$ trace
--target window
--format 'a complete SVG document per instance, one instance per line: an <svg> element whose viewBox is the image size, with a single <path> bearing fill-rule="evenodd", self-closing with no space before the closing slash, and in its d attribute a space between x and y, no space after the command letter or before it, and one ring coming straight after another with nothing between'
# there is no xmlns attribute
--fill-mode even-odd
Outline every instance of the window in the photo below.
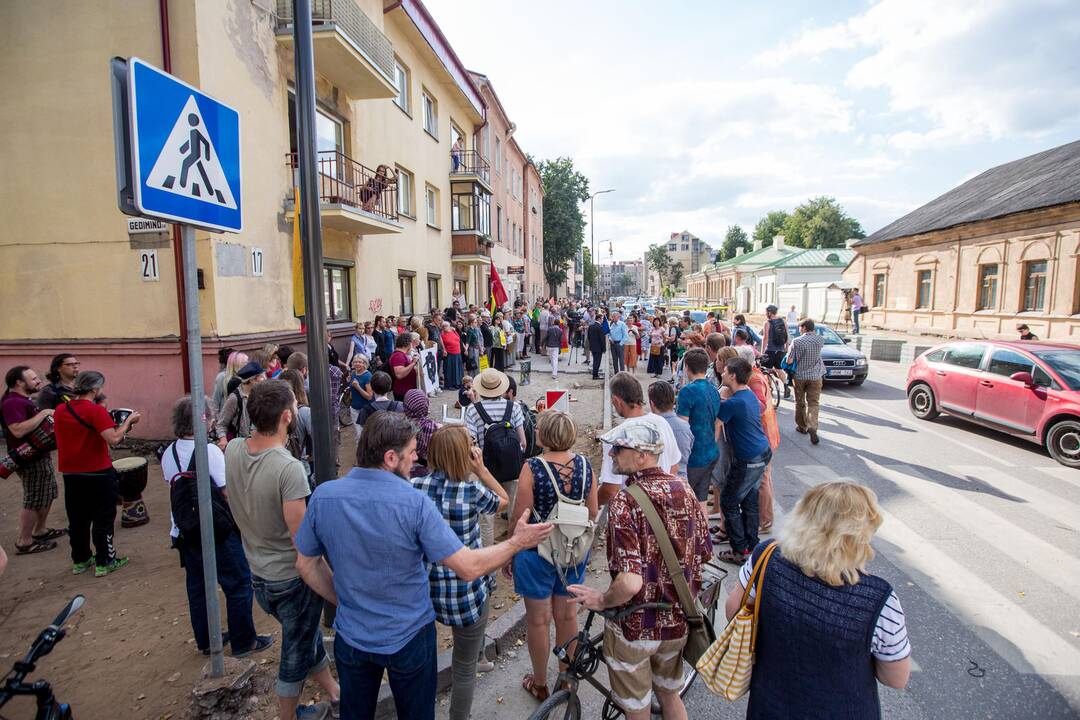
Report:
<svg viewBox="0 0 1080 720"><path fill-rule="evenodd" d="M927 309L931 308L933 299L933 270L919 270L917 273L917 296L916 309Z"/></svg>
<svg viewBox="0 0 1080 720"><path fill-rule="evenodd" d="M689 249L689 245L685 243L683 243L682 246L682 250L684 251L688 251Z"/></svg>
<svg viewBox="0 0 1080 720"><path fill-rule="evenodd" d="M409 217L415 217L413 195L413 174L397 165L398 185L398 212Z"/></svg>
<svg viewBox="0 0 1080 720"><path fill-rule="evenodd" d="M668 250L671 251L677 251L678 247L678 243L672 243L668 245Z"/></svg>
<svg viewBox="0 0 1080 720"><path fill-rule="evenodd" d="M1028 262L1024 264L1024 291L1022 311L1043 311L1045 307L1045 293L1047 278L1047 268L1048 264L1046 260Z"/></svg>
<svg viewBox="0 0 1080 720"><path fill-rule="evenodd" d="M429 304L429 309L434 310L440 308L440 276L434 275L428 275L427 280Z"/></svg>
<svg viewBox="0 0 1080 720"><path fill-rule="evenodd" d="M502 210L501 206L497 206L496 228L497 240L499 243L503 243L502 226Z"/></svg>
<svg viewBox="0 0 1080 720"><path fill-rule="evenodd" d="M394 77L397 94L394 101L399 107L407 113L410 113L410 75L409 71L400 61L395 58Z"/></svg>
<svg viewBox="0 0 1080 720"><path fill-rule="evenodd" d="M993 309L997 307L997 291L999 266L996 264L984 264L979 267L979 283L978 300L976 310L982 310Z"/></svg>
<svg viewBox="0 0 1080 720"><path fill-rule="evenodd" d="M456 297L460 297L467 298L467 292L468 284L467 280L461 279L454 279L453 284L453 295Z"/></svg>
<svg viewBox="0 0 1080 720"><path fill-rule="evenodd" d="M438 190L430 185L426 185L425 189L426 211L426 221L428 225L435 227L439 227L438 207L439 209L438 196Z"/></svg>
<svg viewBox="0 0 1080 720"><path fill-rule="evenodd" d="M323 269L324 273L324 302L327 321L336 321L351 320L350 285L350 275L348 266L326 264Z"/></svg>
<svg viewBox="0 0 1080 720"><path fill-rule="evenodd" d="M965 368L976 369L980 366L982 358L986 349L986 345L980 344L972 344L970 345L958 345L948 349L945 356L944 361L947 364Z"/></svg>
<svg viewBox="0 0 1080 720"><path fill-rule="evenodd" d="M877 308L884 308L886 303L886 275L883 273L873 275L873 305Z"/></svg>
<svg viewBox="0 0 1080 720"><path fill-rule="evenodd" d="M928 353L925 357L928 362L942 362L946 353L946 349L941 349Z"/></svg>
<svg viewBox="0 0 1080 720"><path fill-rule="evenodd" d="M992 374L1008 377L1019 372L1032 373L1034 362L1020 353L1013 350L1000 348L993 351L987 371Z"/></svg>
<svg viewBox="0 0 1080 720"><path fill-rule="evenodd" d="M501 141L497 136L495 139L495 167L497 175L502 172L502 165L501 160L502 156L501 147Z"/></svg>
<svg viewBox="0 0 1080 720"><path fill-rule="evenodd" d="M438 139L438 123L437 102L431 94L425 89L422 92L422 105L424 129L434 138Z"/></svg>
<svg viewBox="0 0 1080 720"><path fill-rule="evenodd" d="M511 247L516 254L518 245L518 231L516 223L513 223L512 227L511 242Z"/></svg>
<svg viewBox="0 0 1080 720"><path fill-rule="evenodd" d="M400 309L399 314L404 315L410 315L414 314L413 292L414 274L399 271L399 289Z"/></svg>

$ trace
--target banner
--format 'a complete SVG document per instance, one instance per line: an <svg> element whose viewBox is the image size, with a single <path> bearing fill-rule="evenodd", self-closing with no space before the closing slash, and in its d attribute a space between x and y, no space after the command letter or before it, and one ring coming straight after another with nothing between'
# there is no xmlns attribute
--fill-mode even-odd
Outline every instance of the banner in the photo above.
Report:
<svg viewBox="0 0 1080 720"><path fill-rule="evenodd" d="M489 369L489 365L488 358L486 353L480 355L478 365L481 372L485 370Z"/></svg>
<svg viewBox="0 0 1080 720"><path fill-rule="evenodd" d="M422 389L429 395L435 394L440 391L438 367L438 347L433 345L432 347L420 350L420 373Z"/></svg>

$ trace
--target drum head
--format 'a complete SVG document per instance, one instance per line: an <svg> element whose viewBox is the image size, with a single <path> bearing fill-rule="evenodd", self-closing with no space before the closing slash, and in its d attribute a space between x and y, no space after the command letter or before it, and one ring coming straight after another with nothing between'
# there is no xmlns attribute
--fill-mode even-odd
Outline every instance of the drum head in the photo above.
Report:
<svg viewBox="0 0 1080 720"><path fill-rule="evenodd" d="M148 464L146 459L142 457L128 457L118 459L113 462L113 468L119 472L125 472L135 470Z"/></svg>

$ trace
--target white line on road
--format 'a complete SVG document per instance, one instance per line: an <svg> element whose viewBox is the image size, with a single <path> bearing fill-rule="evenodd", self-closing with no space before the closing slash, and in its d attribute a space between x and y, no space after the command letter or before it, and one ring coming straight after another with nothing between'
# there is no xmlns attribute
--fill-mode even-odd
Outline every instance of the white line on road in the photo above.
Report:
<svg viewBox="0 0 1080 720"><path fill-rule="evenodd" d="M1080 507L1063 499L1058 495L1042 489L1028 482L1017 478L999 469L982 466L958 465L950 468L962 475L969 475L979 479L1005 493L1022 499L1033 510L1057 521L1074 530L1080 530Z"/></svg>
<svg viewBox="0 0 1080 720"><path fill-rule="evenodd" d="M1044 472L1060 479L1074 486L1080 487L1080 470L1059 465L1043 467L1036 468L1039 472Z"/></svg>

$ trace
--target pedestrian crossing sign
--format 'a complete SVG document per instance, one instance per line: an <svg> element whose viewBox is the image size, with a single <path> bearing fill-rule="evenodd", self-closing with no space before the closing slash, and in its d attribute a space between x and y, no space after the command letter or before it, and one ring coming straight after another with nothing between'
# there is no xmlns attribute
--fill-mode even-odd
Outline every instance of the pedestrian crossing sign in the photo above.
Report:
<svg viewBox="0 0 1080 720"><path fill-rule="evenodd" d="M129 60L130 128L136 205L143 215L220 231L239 232L242 228L239 112L178 79L136 58Z"/></svg>

